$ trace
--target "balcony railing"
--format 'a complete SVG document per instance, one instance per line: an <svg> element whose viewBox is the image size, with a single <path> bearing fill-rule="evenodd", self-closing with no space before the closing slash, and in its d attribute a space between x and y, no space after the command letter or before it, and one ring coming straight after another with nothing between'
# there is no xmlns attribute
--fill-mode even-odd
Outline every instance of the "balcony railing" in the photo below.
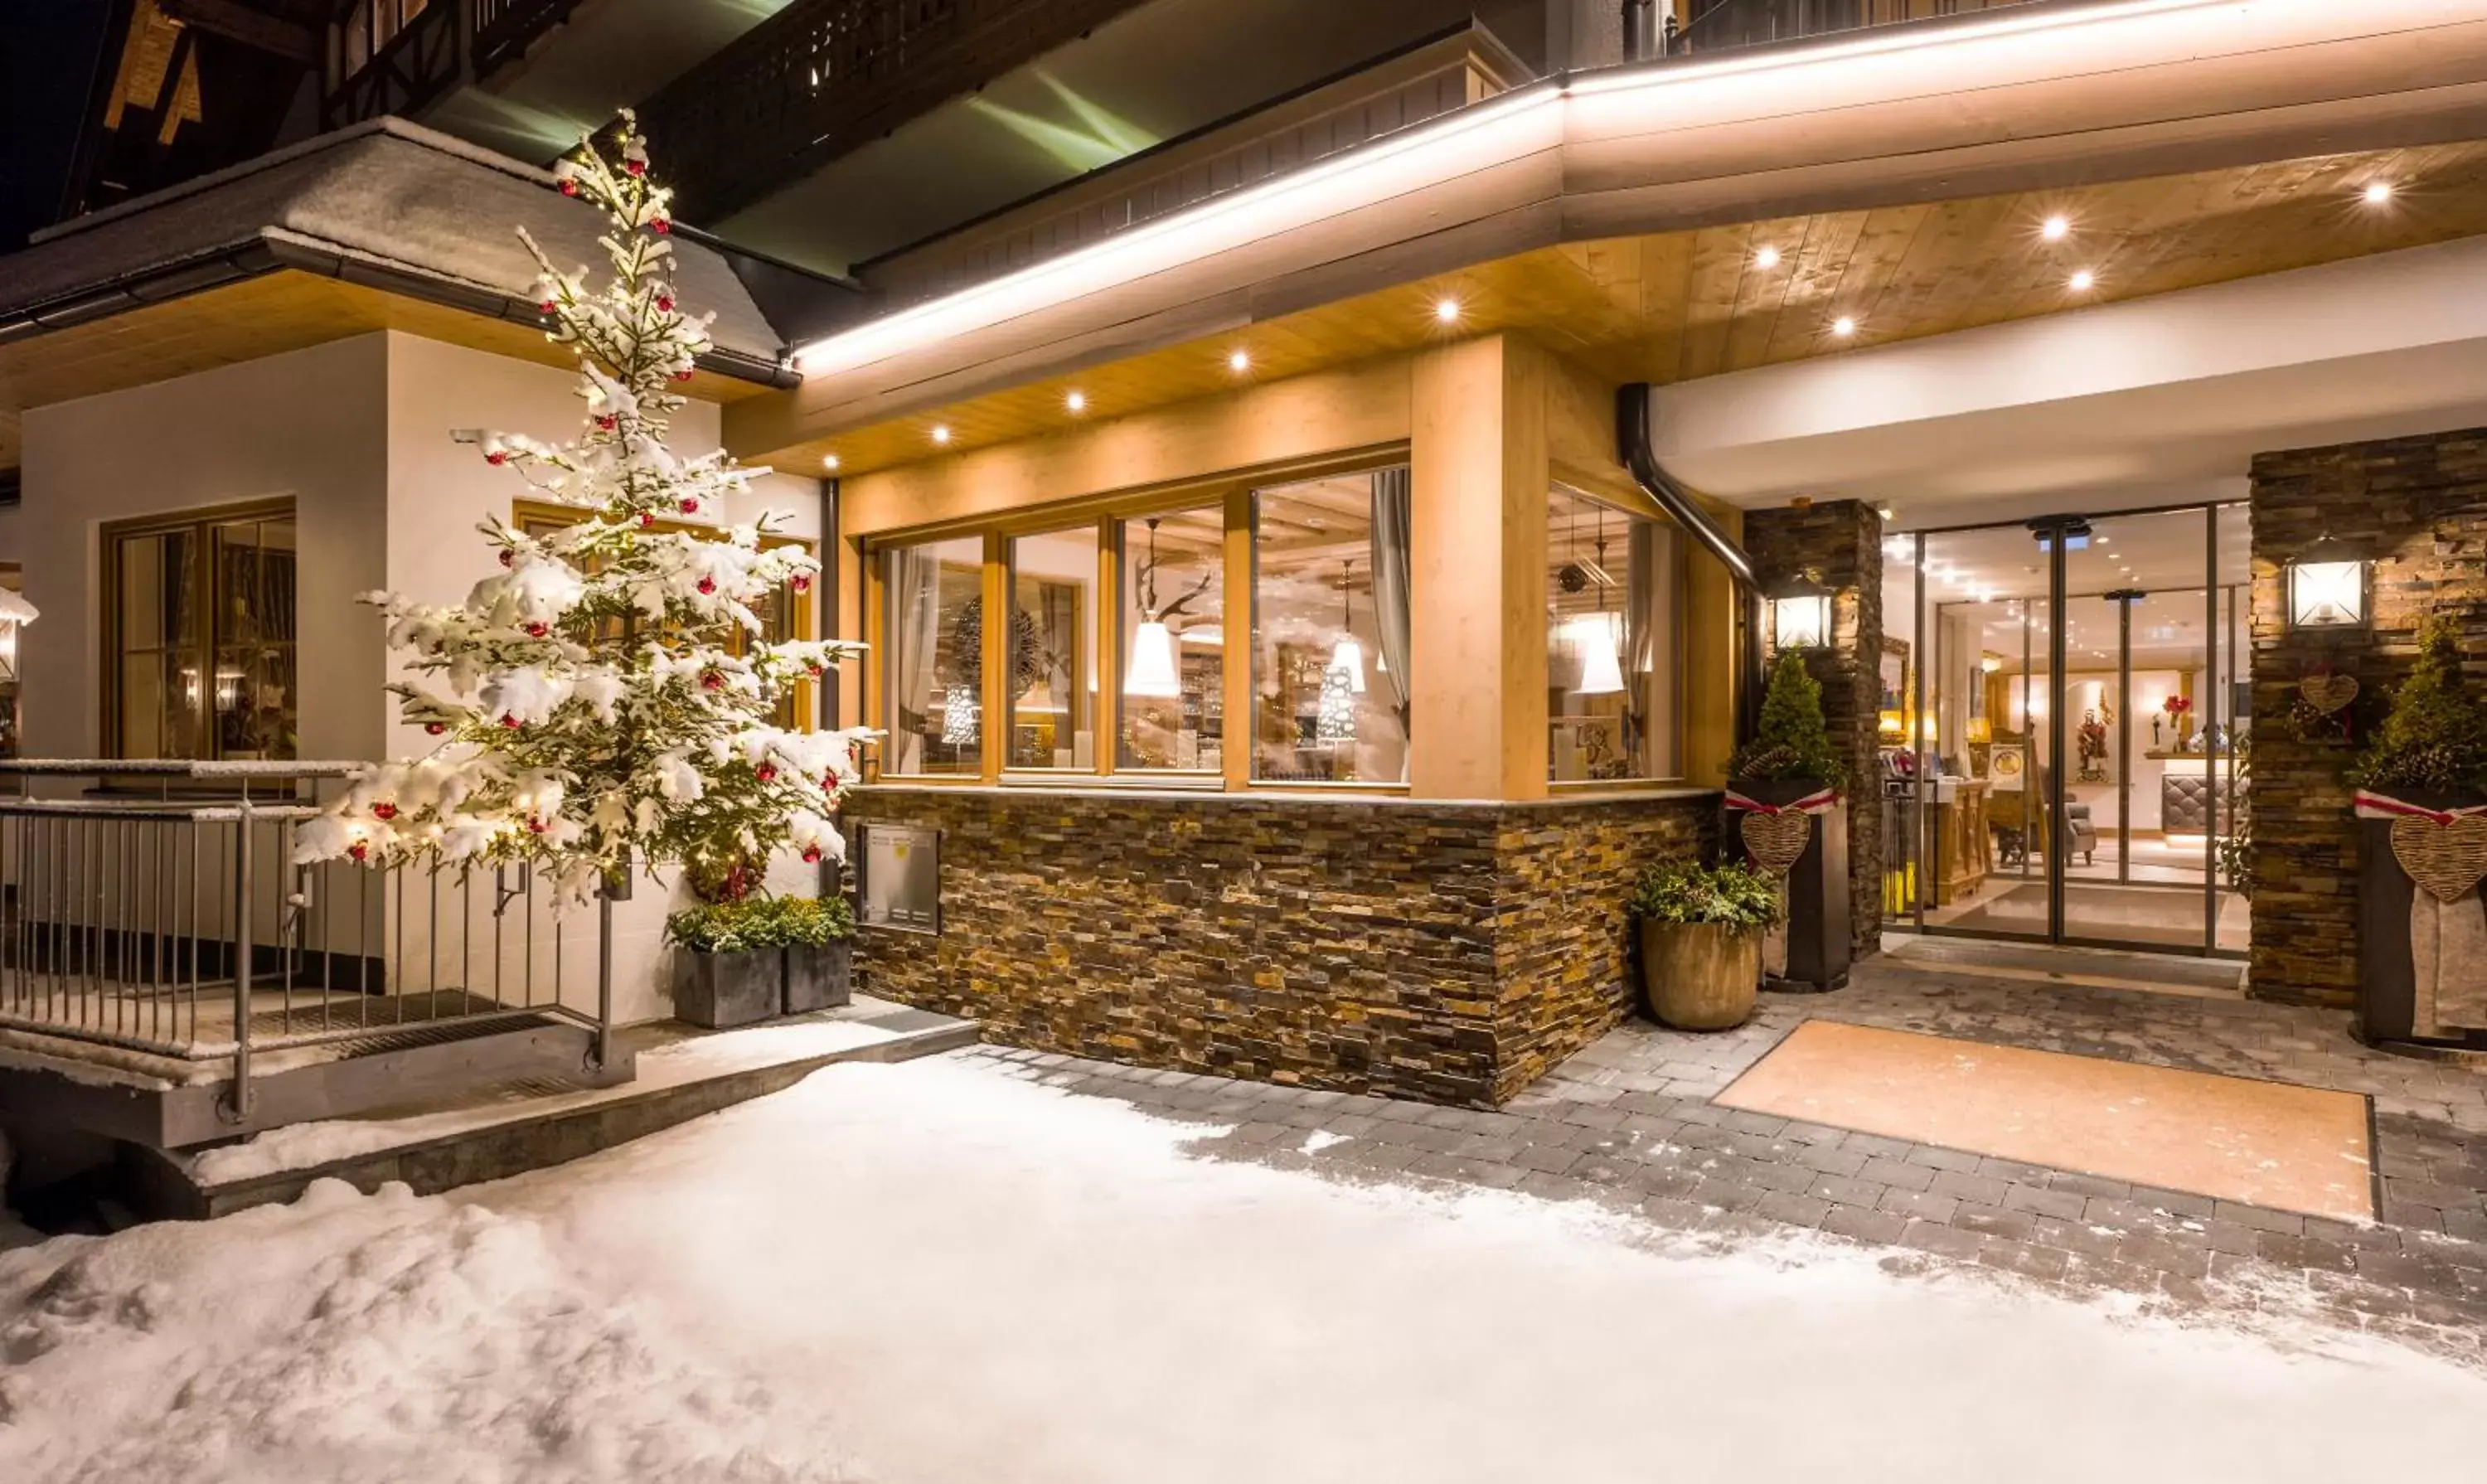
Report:
<svg viewBox="0 0 2487 1484"><path fill-rule="evenodd" d="M641 121L672 178L685 182L680 206L684 216L713 223L814 168L1112 19L1145 0L796 0L642 103Z"/></svg>
<svg viewBox="0 0 2487 1484"><path fill-rule="evenodd" d="M388 114L410 116L462 83L488 77L500 67L522 56L536 40L568 18L580 0L350 0L330 24L322 115L324 126L332 128Z"/></svg>
<svg viewBox="0 0 2487 1484"><path fill-rule="evenodd" d="M293 833L348 777L354 765L305 763L215 764L18 761L0 764L19 792L0 806L0 1028L106 1063L184 1067L171 1080L215 1088L214 1117L187 1125L209 1135L254 1120L254 1092L268 1077L460 1043L558 1027L601 1069L611 1052L610 965L601 930L585 941L524 870L423 865L376 869L341 862L294 864ZM115 787L54 798L29 797L32 785L111 782Z"/></svg>
<svg viewBox="0 0 2487 1484"><path fill-rule="evenodd" d="M1687 22L1672 26L1666 42L1669 53L1688 54L1811 38L1877 26L1970 14L2048 0L1691 0Z"/></svg>

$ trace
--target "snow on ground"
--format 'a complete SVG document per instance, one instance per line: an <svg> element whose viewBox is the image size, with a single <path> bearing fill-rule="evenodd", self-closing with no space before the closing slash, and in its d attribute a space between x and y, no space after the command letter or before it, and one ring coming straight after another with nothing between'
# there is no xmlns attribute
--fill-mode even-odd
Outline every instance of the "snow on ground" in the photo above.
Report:
<svg viewBox="0 0 2487 1484"><path fill-rule="evenodd" d="M1269 1480L2092 1480L2129 1475L2223 1480L2474 1480L2485 1378L2385 1345L2308 1330L2285 1348L2209 1327L2181 1328L1974 1280L1940 1283L1886 1275L1867 1256L1828 1247L1657 1250L1615 1219L1508 1195L1438 1196L1187 1155L1199 1131L1010 1078L986 1063L833 1066L796 1088L574 1164L441 1199L319 1186L296 1206L0 1253L0 1474L19 1481L581 1481L872 1479L891 1484L1263 1484Z"/></svg>

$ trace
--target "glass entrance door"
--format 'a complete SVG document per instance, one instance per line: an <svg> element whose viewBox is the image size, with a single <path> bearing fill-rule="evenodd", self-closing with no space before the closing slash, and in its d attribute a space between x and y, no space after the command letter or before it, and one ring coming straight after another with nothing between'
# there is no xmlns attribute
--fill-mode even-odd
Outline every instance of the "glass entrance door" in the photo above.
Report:
<svg viewBox="0 0 2487 1484"><path fill-rule="evenodd" d="M2226 504L1942 531L1896 539L1886 548L1885 775L1893 823L1885 903L1896 918L1926 932L2203 953L2243 953L2248 908L2225 875L2222 844L2234 840L2249 801L2240 742L2249 730L2243 672L2249 556L2244 506Z"/></svg>

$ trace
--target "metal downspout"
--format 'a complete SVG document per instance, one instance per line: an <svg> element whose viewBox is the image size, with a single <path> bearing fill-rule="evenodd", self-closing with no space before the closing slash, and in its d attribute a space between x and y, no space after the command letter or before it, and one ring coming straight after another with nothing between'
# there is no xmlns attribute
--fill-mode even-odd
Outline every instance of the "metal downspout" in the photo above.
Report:
<svg viewBox="0 0 2487 1484"><path fill-rule="evenodd" d="M1652 390L1648 383L1628 383L1618 388L1616 400L1617 456L1641 489L1729 572L1743 593L1742 674L1736 707L1738 741L1747 742L1755 735L1763 687L1763 658L1759 637L1763 630L1762 595L1757 574L1748 555L1686 490L1659 465L1651 446Z"/></svg>

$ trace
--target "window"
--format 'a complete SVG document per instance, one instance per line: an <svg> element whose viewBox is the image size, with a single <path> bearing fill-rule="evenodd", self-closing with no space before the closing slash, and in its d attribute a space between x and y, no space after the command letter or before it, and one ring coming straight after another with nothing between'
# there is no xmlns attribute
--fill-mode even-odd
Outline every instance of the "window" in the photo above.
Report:
<svg viewBox="0 0 2487 1484"><path fill-rule="evenodd" d="M1673 527L1558 488L1550 495L1548 555L1550 778L1555 783L1666 778L1680 775L1676 675L1669 658L1677 653L1677 535Z"/></svg>
<svg viewBox="0 0 2487 1484"><path fill-rule="evenodd" d="M22 719L19 711L20 699L18 666L18 623L0 611L0 758L14 758L19 756ZM22 592L21 570L14 565L0 566L0 588L14 594Z"/></svg>
<svg viewBox="0 0 2487 1484"><path fill-rule="evenodd" d="M1007 698L1009 716L1007 766L1014 769L1094 770L1096 764L1094 722L1098 698L1099 612L1095 597L1100 574L1100 528L1092 526L1016 538L1009 543L1012 662Z"/></svg>
<svg viewBox="0 0 2487 1484"><path fill-rule="evenodd" d="M893 774L982 774L984 538L969 536L895 547L884 552L881 578L886 602L884 654L884 770Z"/></svg>
<svg viewBox="0 0 2487 1484"><path fill-rule="evenodd" d="M1406 779L1409 748L1409 472L1402 468L1300 483L1258 491L1253 504L1253 779L1271 781L1398 782Z"/></svg>
<svg viewBox="0 0 2487 1484"><path fill-rule="evenodd" d="M1224 752L1224 511L1222 503L1153 515L1120 523L1124 568L1117 767L1128 770L1222 772Z"/></svg>
<svg viewBox="0 0 2487 1484"><path fill-rule="evenodd" d="M292 759L296 755L295 603L294 524L290 505L200 518L119 524L105 528L106 618L105 737L111 755L127 759Z"/></svg>

